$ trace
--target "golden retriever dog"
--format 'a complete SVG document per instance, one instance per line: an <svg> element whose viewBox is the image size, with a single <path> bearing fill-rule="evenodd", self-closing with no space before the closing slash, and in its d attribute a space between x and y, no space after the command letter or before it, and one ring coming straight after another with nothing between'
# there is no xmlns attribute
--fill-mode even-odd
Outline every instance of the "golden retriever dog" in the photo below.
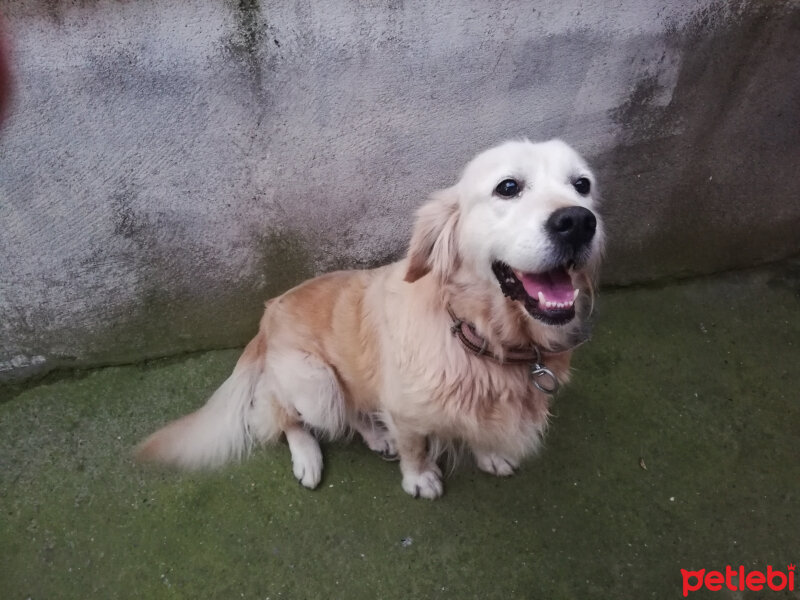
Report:
<svg viewBox="0 0 800 600"><path fill-rule="evenodd" d="M388 458L399 458L403 489L414 497L437 498L444 492L436 449L455 443L470 450L480 469L497 476L511 476L523 458L537 450L547 423L552 393L567 380L572 349L581 342L604 238L602 223L595 210L593 175L582 158L560 139L539 143L513 140L480 154L467 165L458 183L437 193L419 209L406 259L377 269L329 273L305 282L268 302L256 337L248 344L231 375L202 408L163 427L138 446L138 457L187 468L214 467L248 452L255 444L273 442L286 435L295 476L303 486L316 488L324 467L318 437L334 438L355 430L370 448Z"/></svg>

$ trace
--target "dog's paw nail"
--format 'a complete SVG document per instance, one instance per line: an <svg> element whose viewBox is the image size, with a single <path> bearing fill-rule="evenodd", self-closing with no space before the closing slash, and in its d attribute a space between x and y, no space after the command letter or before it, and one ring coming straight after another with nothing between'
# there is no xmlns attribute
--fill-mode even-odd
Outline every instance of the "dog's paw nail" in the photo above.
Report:
<svg viewBox="0 0 800 600"><path fill-rule="evenodd" d="M475 453L476 463L479 469L485 472L496 476L505 477L513 475L517 467L512 461L502 456L494 454L489 454Z"/></svg>
<svg viewBox="0 0 800 600"><path fill-rule="evenodd" d="M298 473L296 469L294 473L294 474L297 481L302 487L303 484L303 480L305 476L305 470L304 468Z"/></svg>
<svg viewBox="0 0 800 600"><path fill-rule="evenodd" d="M389 461L394 461L398 460L399 456L396 452L393 452L385 451L380 453L380 455L384 460Z"/></svg>

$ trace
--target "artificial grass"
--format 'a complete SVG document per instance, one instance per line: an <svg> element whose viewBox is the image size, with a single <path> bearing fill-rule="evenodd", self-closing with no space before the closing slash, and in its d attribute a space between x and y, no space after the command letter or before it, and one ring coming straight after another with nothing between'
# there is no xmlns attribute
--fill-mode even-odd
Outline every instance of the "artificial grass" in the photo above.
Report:
<svg viewBox="0 0 800 600"><path fill-rule="evenodd" d="M576 353L573 383L557 397L545 449L510 480L493 478L464 463L445 481L445 496L437 501L414 500L401 490L398 465L382 461L357 441L325 445L326 469L321 487L311 493L292 478L288 449L283 444L257 451L249 460L212 473L186 474L134 465L130 453L134 444L165 421L199 406L228 375L239 351L214 351L182 359L102 369L38 383L4 397L0 409L0 596L10 599L41 598L673 598L681 597L681 569L782 567L800 561L800 402L800 264L795 261L767 268L668 285L605 292L601 297L593 340ZM688 597L725 597L726 592L699 592Z"/></svg>

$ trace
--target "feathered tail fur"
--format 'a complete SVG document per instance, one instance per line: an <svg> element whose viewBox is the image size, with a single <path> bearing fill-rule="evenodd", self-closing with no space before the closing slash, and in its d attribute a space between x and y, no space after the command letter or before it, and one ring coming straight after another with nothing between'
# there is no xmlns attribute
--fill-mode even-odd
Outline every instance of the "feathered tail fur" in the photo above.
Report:
<svg viewBox="0 0 800 600"><path fill-rule="evenodd" d="M248 346L230 376L216 391L202 408L167 425L144 440L136 449L137 459L164 463L188 469L211 468L219 466L232 459L238 459L248 452L254 443L266 441L278 437L280 430L271 410L269 398L259 396L259 386L264 370L266 346L260 333Z"/></svg>

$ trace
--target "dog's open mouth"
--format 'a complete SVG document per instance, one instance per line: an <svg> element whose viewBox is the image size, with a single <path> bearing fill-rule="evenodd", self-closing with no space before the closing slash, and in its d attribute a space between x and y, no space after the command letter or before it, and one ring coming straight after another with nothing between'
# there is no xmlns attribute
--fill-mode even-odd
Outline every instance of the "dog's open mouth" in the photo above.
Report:
<svg viewBox="0 0 800 600"><path fill-rule="evenodd" d="M503 293L512 300L521 302L532 317L551 325L559 325L567 323L575 317L575 308L574 304L579 292L573 285L567 266L558 267L541 273L528 273L513 269L503 262L495 261L492 265L492 269L500 284Z"/></svg>

